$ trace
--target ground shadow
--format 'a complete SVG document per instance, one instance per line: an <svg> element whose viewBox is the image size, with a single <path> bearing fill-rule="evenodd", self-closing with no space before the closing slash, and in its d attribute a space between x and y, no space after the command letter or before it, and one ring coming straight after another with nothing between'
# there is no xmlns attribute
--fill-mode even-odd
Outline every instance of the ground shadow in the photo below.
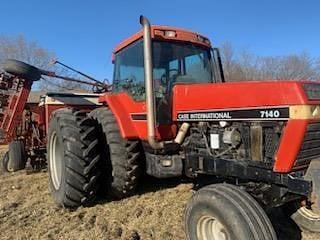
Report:
<svg viewBox="0 0 320 240"><path fill-rule="evenodd" d="M302 238L302 233L300 229L292 219L288 215L284 214L283 210L280 208L274 208L266 212L268 215L276 232L277 236L279 240L301 240Z"/></svg>
<svg viewBox="0 0 320 240"><path fill-rule="evenodd" d="M183 183L188 183L192 182L191 180L180 178L182 177L164 179L160 179L145 175L143 179L142 178L141 184L138 189L138 194L143 194L151 192L154 192L165 189L174 188L180 184Z"/></svg>
<svg viewBox="0 0 320 240"><path fill-rule="evenodd" d="M143 195L147 193L161 191L159 190L174 188L180 184L183 183L191 183L190 179L180 178L182 177L163 179L159 179L146 175L141 179L136 192L135 195ZM99 204L104 204L112 201L116 201L118 200L108 194L107 191L100 191L96 200L94 204L92 205Z"/></svg>

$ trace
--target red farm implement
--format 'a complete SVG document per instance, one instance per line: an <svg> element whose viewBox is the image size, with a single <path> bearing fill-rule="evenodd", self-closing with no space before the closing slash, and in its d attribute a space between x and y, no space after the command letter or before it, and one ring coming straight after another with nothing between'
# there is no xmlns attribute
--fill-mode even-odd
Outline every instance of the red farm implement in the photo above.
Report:
<svg viewBox="0 0 320 240"><path fill-rule="evenodd" d="M61 78L68 81L78 82L98 87L101 85L93 83L66 77L59 76L52 72L40 70L30 65L14 60L9 60L5 62L5 69L7 73L0 73L0 102L1 106L0 119L0 145L9 145L9 150L5 155L3 159L3 168L7 171L15 171L27 167L36 170L43 168L46 164L46 136L52 112L62 108L75 108L82 110L89 111L99 105L98 100L99 94L81 93L43 93L43 95L38 95L36 100L31 91L34 80L37 81L43 75ZM32 102L28 101L32 96Z"/></svg>

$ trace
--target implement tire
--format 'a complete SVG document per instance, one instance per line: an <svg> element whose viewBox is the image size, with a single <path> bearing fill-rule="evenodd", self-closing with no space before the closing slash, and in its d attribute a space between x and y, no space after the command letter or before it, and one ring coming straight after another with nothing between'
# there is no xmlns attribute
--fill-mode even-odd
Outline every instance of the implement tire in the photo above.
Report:
<svg viewBox="0 0 320 240"><path fill-rule="evenodd" d="M98 187L97 182L100 172L98 165L100 158L98 150L98 144L97 133L93 121L89 118L85 112L71 109L61 109L54 112L49 127L48 142L47 147L49 179L51 193L54 199L57 204L64 207L75 208L81 205L86 206L91 204L96 195L96 191Z"/></svg>
<svg viewBox="0 0 320 240"><path fill-rule="evenodd" d="M9 155L8 150L2 157L0 166L1 168L1 172L8 172L8 167Z"/></svg>
<svg viewBox="0 0 320 240"><path fill-rule="evenodd" d="M107 191L113 196L119 199L127 197L135 193L139 179L141 175L141 147L139 141L133 141L122 138L117 122L112 112L107 108L99 108L90 112L89 116L96 121L99 130L100 150L103 155L101 156L104 167L103 178L101 185L107 186Z"/></svg>
<svg viewBox="0 0 320 240"><path fill-rule="evenodd" d="M3 68L5 71L13 75L21 77L28 80L36 81L40 79L41 77L41 73L39 69L33 66L28 64L21 61L16 60L12 59L8 59L4 61Z"/></svg>
<svg viewBox="0 0 320 240"><path fill-rule="evenodd" d="M187 205L185 216L185 227L188 240L205 240L210 239L214 240L218 239L257 240L273 240L277 239L275 232L268 217L260 206L249 194L235 186L228 184L214 184L205 187L196 192Z"/></svg>
<svg viewBox="0 0 320 240"><path fill-rule="evenodd" d="M296 201L290 202L284 205L283 209L284 213L291 217L294 222L301 228L308 231L313 232L320 232L320 159L313 159L310 163L306 173L304 177L307 180L312 181L312 185L311 204L302 204L301 201Z"/></svg>
<svg viewBox="0 0 320 240"><path fill-rule="evenodd" d="M308 208L305 206L301 206L301 204L295 203L289 203L284 209L285 213L290 216L295 223L301 228L308 231L312 232L316 232L319 233L320 231L320 216L319 211L315 211L312 209Z"/></svg>
<svg viewBox="0 0 320 240"><path fill-rule="evenodd" d="M9 149L6 157L6 155L5 154L3 161L4 170L8 172L14 172L25 168L26 160L26 156L25 152L24 143L23 142L18 140L15 140L9 143Z"/></svg>

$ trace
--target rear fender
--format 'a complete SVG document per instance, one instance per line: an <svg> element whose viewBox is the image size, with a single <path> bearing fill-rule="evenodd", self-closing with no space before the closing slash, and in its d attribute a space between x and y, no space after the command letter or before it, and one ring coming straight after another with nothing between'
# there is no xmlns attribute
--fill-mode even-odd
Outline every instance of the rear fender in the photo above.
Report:
<svg viewBox="0 0 320 240"><path fill-rule="evenodd" d="M126 93L110 93L100 96L99 101L100 103L104 103L105 106L108 106L113 113L115 117L119 127L122 137L126 139L139 139L147 141L147 124L146 105L144 101L135 101L131 96ZM169 125L160 125L156 126L156 136L157 140L169 140L173 138L176 134L177 130L175 124Z"/></svg>
<svg viewBox="0 0 320 240"><path fill-rule="evenodd" d="M144 102L135 102L127 93L123 93L115 94L109 93L104 95L100 96L99 101L110 108L114 115L118 124L122 137L126 139L135 139L139 138L142 139L146 139L147 133L147 126L145 118L146 111ZM140 120L132 120L132 113L141 116L145 116Z"/></svg>

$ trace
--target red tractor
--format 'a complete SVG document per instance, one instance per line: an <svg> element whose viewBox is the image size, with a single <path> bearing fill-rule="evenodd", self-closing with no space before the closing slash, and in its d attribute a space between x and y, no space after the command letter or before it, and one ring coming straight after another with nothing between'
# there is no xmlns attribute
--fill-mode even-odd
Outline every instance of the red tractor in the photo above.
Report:
<svg viewBox="0 0 320 240"><path fill-rule="evenodd" d="M143 172L158 178L165 178L181 176L198 179L206 178L207 185L196 192L186 207L185 218L186 239L193 240L223 239L260 240L276 239L276 234L264 210L273 207L284 206L293 210L293 217L300 226L312 231L320 231L320 215L317 211L320 201L320 168L318 159L320 155L320 83L304 81L281 81L225 82L218 48L212 48L210 41L200 34L177 28L162 26L151 26L146 18L141 15L140 22L144 28L118 45L113 52L114 76L112 90L100 96L99 101L103 106L92 111L88 114L71 109L60 109L54 112L49 127L47 146L50 184L52 196L59 205L66 207L74 207L91 204L99 188L103 188L116 198L123 198L134 194Z"/></svg>

